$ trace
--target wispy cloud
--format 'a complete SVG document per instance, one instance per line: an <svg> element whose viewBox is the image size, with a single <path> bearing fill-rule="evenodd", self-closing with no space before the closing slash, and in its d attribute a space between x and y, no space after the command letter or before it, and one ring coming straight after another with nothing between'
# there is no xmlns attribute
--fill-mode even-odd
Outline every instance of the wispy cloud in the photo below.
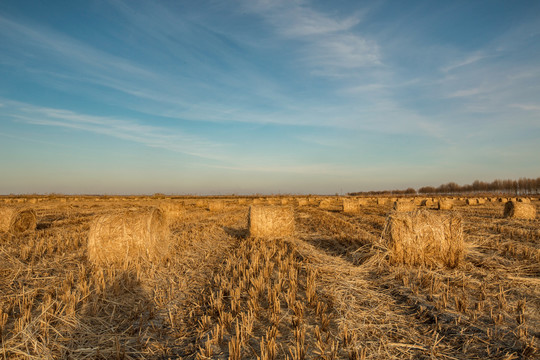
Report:
<svg viewBox="0 0 540 360"><path fill-rule="evenodd" d="M540 111L540 105L532 104L511 104L508 106L515 108L516 108L527 111Z"/></svg>
<svg viewBox="0 0 540 360"><path fill-rule="evenodd" d="M376 42L360 35L353 28L362 21L360 14L344 17L332 17L317 11L304 2L296 1L279 1L275 2L261 1L247 1L245 6L247 10L258 14L272 26L277 34L285 38L299 41L303 43L300 52L303 56L303 62L312 68L314 74L335 76L346 73L350 76L352 70L367 67L376 66L381 64L378 46Z"/></svg>
<svg viewBox="0 0 540 360"><path fill-rule="evenodd" d="M90 115L63 109L40 107L29 104L14 102L10 102L4 114L9 118L35 125L67 128L75 130L95 133L138 143L149 147L160 148L201 158L223 161L224 157L219 155L223 152L222 145L177 130L144 124L132 119L124 119Z"/></svg>
<svg viewBox="0 0 540 360"><path fill-rule="evenodd" d="M475 53L466 57L465 59L459 60L455 62L450 65L443 67L441 70L446 73L458 68L469 65L473 64L484 59L488 58L488 56L482 53Z"/></svg>

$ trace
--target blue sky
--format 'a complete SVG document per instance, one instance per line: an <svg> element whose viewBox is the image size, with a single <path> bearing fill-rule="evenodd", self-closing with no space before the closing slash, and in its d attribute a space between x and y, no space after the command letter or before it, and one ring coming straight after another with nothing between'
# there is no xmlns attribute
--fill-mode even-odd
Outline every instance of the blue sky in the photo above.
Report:
<svg viewBox="0 0 540 360"><path fill-rule="evenodd" d="M499 178L538 177L540 170L540 1L116 1L33 1L3 0L0 9L0 193L175 193L179 194L332 193L438 185L450 181L461 183Z"/></svg>

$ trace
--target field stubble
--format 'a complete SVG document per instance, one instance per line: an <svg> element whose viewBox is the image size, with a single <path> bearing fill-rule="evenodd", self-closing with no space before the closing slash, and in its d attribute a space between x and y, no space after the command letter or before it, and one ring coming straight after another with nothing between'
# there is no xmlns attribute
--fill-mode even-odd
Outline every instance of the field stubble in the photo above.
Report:
<svg viewBox="0 0 540 360"><path fill-rule="evenodd" d="M540 222L502 218L504 204L455 205L453 210L462 214L466 248L465 258L455 269L404 266L390 263L380 240L392 205L369 202L352 213L311 205L295 206L295 235L272 240L248 236L248 202L229 201L221 208L210 211L193 200L184 202L178 215L169 219L173 246L164 264L137 263L122 267L92 265L88 260L86 246L91 222L96 216L112 214L131 208L160 207L160 201L134 199L98 202L85 199L75 202L42 201L32 204L38 216L37 230L16 235L7 233L0 234L0 358L43 359L179 358L192 359L457 359L492 358L505 359L536 358L540 352Z"/></svg>

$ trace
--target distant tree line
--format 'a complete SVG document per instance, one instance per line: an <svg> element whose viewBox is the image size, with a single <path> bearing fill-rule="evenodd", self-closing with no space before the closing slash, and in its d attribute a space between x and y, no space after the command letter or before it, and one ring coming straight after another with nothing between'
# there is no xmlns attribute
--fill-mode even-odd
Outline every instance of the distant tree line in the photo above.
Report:
<svg viewBox="0 0 540 360"><path fill-rule="evenodd" d="M374 191L349 193L349 195L404 195L425 194L444 194L489 193L508 193L517 195L540 194L540 177L535 179L531 178L521 178L518 180L510 180L512 179L503 180L497 179L491 182L487 182L476 180L471 184L461 186L454 182L443 184L437 187L429 186L420 187L417 192L415 189L409 188L405 190L392 190Z"/></svg>

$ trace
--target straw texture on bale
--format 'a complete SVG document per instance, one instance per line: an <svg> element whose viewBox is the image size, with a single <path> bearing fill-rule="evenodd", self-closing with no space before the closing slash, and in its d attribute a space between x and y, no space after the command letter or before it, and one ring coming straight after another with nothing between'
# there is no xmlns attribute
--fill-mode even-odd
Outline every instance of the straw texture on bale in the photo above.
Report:
<svg viewBox="0 0 540 360"><path fill-rule="evenodd" d="M167 256L171 243L171 238L165 217L161 210L153 208L148 210L127 211L115 214L102 215L95 218L90 227L87 246L88 258L92 263L99 265L109 265L122 266L142 262L159 262Z"/></svg>
<svg viewBox="0 0 540 360"><path fill-rule="evenodd" d="M481 198L477 199L477 203L480 204L485 204L486 202L486 200L484 199L479 199Z"/></svg>
<svg viewBox="0 0 540 360"><path fill-rule="evenodd" d="M510 201L505 204L503 216L506 218L521 219L534 220L536 217L536 209L534 205L515 201Z"/></svg>
<svg viewBox="0 0 540 360"><path fill-rule="evenodd" d="M414 212L406 213L393 213L387 219L382 238L388 250L389 259L391 263L433 267L434 266L444 266L452 268L457 266L464 257L464 249L463 230L461 217L451 214L432 213L426 209Z"/></svg>
<svg viewBox="0 0 540 360"><path fill-rule="evenodd" d="M174 202L170 201L172 202L164 202L160 204L159 208L167 218L172 219L178 218L182 216L184 212L184 207L183 203L179 202Z"/></svg>
<svg viewBox="0 0 540 360"><path fill-rule="evenodd" d="M476 205L478 204L478 200L476 199L467 199L466 202L467 205Z"/></svg>
<svg viewBox="0 0 540 360"><path fill-rule="evenodd" d="M377 197L376 202L378 205L383 205L387 203L387 198L378 198Z"/></svg>
<svg viewBox="0 0 540 360"><path fill-rule="evenodd" d="M18 208L4 207L0 209L0 232L18 233L22 233L26 231L30 231L35 230L37 224L37 220L36 213L33 209L23 208L24 209Z"/></svg>
<svg viewBox="0 0 540 360"><path fill-rule="evenodd" d="M308 200L306 199L298 199L298 205L301 206L307 206L308 204Z"/></svg>
<svg viewBox="0 0 540 360"><path fill-rule="evenodd" d="M407 212L412 211L416 209L414 202L402 200L397 200L399 201L394 201L393 208L396 212Z"/></svg>
<svg viewBox="0 0 540 360"><path fill-rule="evenodd" d="M251 205L249 210L248 221L248 225L250 236L254 237L271 238L286 237L294 234L295 229L294 212L292 207L272 206Z"/></svg>
<svg viewBox="0 0 540 360"><path fill-rule="evenodd" d="M343 211L347 213L355 213L359 212L361 208L360 203L357 199L343 199Z"/></svg>
<svg viewBox="0 0 540 360"><path fill-rule="evenodd" d="M516 201L524 203L529 203L531 202L530 199L526 198L520 198Z"/></svg>
<svg viewBox="0 0 540 360"><path fill-rule="evenodd" d="M453 201L449 199L442 199L438 201L437 205L437 209L440 210L451 210L453 206Z"/></svg>
<svg viewBox="0 0 540 360"><path fill-rule="evenodd" d="M222 200L212 200L214 201L209 201L208 206L209 211L213 211L211 212L218 211L222 211L225 207L225 202Z"/></svg>
<svg viewBox="0 0 540 360"><path fill-rule="evenodd" d="M430 206L432 202L433 201L426 199L424 199L420 201L420 206Z"/></svg>

